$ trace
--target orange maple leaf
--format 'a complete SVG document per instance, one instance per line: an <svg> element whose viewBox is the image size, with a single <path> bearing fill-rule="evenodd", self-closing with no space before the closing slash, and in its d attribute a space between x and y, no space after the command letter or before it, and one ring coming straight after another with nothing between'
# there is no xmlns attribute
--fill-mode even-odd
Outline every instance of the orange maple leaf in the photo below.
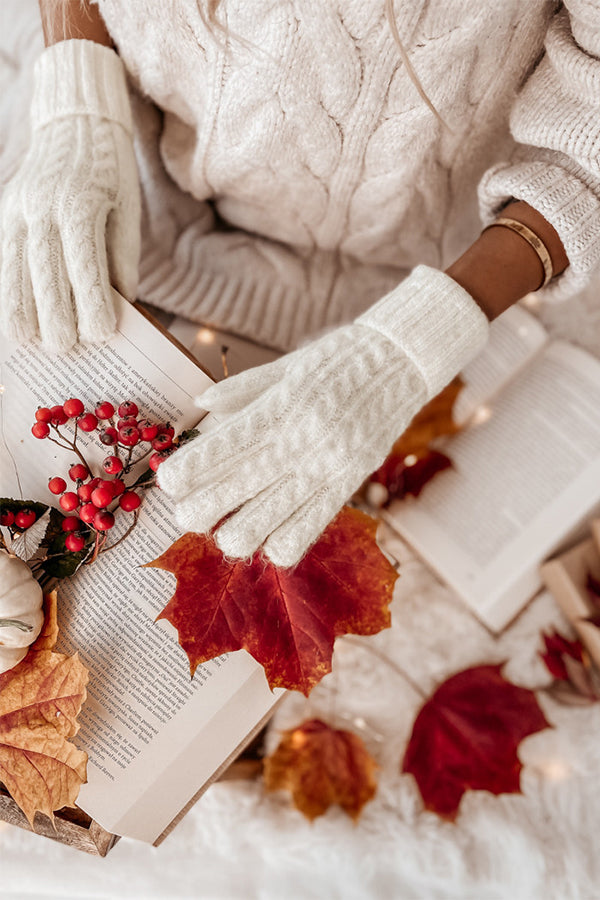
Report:
<svg viewBox="0 0 600 900"><path fill-rule="evenodd" d="M349 731L334 729L319 719L313 719L285 732L275 752L264 760L264 777L266 789L271 791L285 789L290 791L295 805L310 821L321 815L333 804L337 804L356 821L359 817L364 806L375 794L377 784L374 775L377 765L366 749L361 738Z"/></svg>
<svg viewBox="0 0 600 900"><path fill-rule="evenodd" d="M24 813L32 827L35 814L38 810L52 819L54 810L74 805L81 785L86 781L87 755L68 741L79 729L76 719L86 695L87 671L76 655L71 657L52 651L58 632L56 616L56 591L45 597L46 615L43 630L22 661L12 669L0 675L0 780Z"/></svg>
<svg viewBox="0 0 600 900"><path fill-rule="evenodd" d="M180 644L189 657L192 677L199 664L226 652L245 649L263 666L270 686L301 690L306 695L330 669L334 638L345 633L374 634L390 625L389 604L397 574L376 544L377 521L358 510L345 507L300 562L293 568L278 568L258 551L250 561L226 559L210 537L191 533L185 534L157 559L146 565L167 570L177 576L176 592L157 618L169 620L178 631Z"/></svg>

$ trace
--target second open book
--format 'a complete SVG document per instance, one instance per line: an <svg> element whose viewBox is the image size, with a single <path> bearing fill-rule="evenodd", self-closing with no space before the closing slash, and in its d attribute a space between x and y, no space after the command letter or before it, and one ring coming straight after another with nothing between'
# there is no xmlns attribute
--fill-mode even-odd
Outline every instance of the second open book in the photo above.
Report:
<svg viewBox="0 0 600 900"><path fill-rule="evenodd" d="M458 593L487 627L497 631L506 625L541 586L539 564L573 534L579 524L600 504L600 360L565 341L551 340L540 322L522 307L513 307L492 323L487 348L461 373L466 384L455 405L455 417L459 423L470 422L466 430L444 442L444 451L450 456L454 467L437 475L418 497L394 502L382 515Z"/></svg>

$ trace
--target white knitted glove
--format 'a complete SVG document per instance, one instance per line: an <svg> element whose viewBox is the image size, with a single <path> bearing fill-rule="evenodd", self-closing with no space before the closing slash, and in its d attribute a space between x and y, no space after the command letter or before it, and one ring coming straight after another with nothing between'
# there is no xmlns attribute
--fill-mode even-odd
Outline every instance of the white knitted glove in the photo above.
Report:
<svg viewBox="0 0 600 900"><path fill-rule="evenodd" d="M187 531L206 532L231 511L236 510L214 533L218 547L230 557L249 557L261 544L268 557L279 566L294 565L369 474L382 463L396 438L404 431L417 411L434 396L480 351L487 338L489 325L484 313L468 293L446 274L426 266L418 266L403 282L350 325L346 325L272 363L249 370L210 388L198 398L198 405L225 418L216 428L186 444L160 466L158 480L163 490L176 502L178 524Z"/></svg>
<svg viewBox="0 0 600 900"><path fill-rule="evenodd" d="M4 192L0 206L1 260L0 283L0 332L21 343L39 334L47 349L62 353L78 342L99 343L111 336L115 327L115 315L110 282L129 300L135 299L140 242L140 201L137 169L133 150L131 114L122 61L112 49L86 40L69 40L48 47L36 62L31 113L31 144L19 170Z"/></svg>

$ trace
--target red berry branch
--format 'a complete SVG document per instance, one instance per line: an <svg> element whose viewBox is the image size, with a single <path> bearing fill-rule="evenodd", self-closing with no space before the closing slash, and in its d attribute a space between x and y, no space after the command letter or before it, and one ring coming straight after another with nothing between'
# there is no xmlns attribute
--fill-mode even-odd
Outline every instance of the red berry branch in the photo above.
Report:
<svg viewBox="0 0 600 900"><path fill-rule="evenodd" d="M139 411L137 404L131 400L123 401L117 409L108 401L99 402L93 411L86 411L83 402L77 398L71 398L61 406L39 408L35 415L36 421L31 430L35 438L49 440L76 453L80 461L69 468L68 475L71 486L64 477L56 475L49 479L48 486L51 493L59 497L59 506L66 515L62 521L61 528L66 534L64 545L69 552L79 553L85 549L91 532L93 536L93 545L86 563L92 563L99 553L111 549L127 536L136 523L141 500L140 495L126 479L131 472L134 448L142 448L143 452L136 455L136 464L149 455L149 467L155 472L162 461L175 449L173 428L167 423L153 422L146 418L138 419ZM102 461L102 475L95 475L78 445L78 431L90 434L97 432L100 442L112 452ZM117 542L106 546L107 534L115 525L115 513L118 509L125 513L133 513L133 523ZM62 429L69 422L75 426L71 438ZM27 511L18 513L24 528ZM27 520L32 525L36 517L33 513Z"/></svg>

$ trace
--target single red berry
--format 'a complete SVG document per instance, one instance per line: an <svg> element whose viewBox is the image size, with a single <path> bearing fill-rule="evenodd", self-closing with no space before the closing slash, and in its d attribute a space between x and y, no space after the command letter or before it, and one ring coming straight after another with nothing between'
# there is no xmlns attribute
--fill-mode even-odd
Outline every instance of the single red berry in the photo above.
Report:
<svg viewBox="0 0 600 900"><path fill-rule="evenodd" d="M117 422L117 428L119 431L123 428L129 427L133 427L137 429L139 425L138 420L132 416L128 416L130 417L119 418Z"/></svg>
<svg viewBox="0 0 600 900"><path fill-rule="evenodd" d="M126 491L120 498L119 505L123 510L127 512L136 510L141 505L141 497L134 491Z"/></svg>
<svg viewBox="0 0 600 900"><path fill-rule="evenodd" d="M84 415L78 420L79 427L82 431L87 432L92 432L97 428L98 424L98 420L93 413L88 412Z"/></svg>
<svg viewBox="0 0 600 900"><path fill-rule="evenodd" d="M91 502L87 502L82 505L79 512L79 519L86 524L91 524L93 521L98 510L96 506Z"/></svg>
<svg viewBox="0 0 600 900"><path fill-rule="evenodd" d="M103 401L96 406L95 410L95 414L98 419L102 420L106 420L111 418L114 414L115 410L113 405L107 401Z"/></svg>
<svg viewBox="0 0 600 900"><path fill-rule="evenodd" d="M36 421L50 423L52 416L51 410L45 407L41 407L36 410L35 417Z"/></svg>
<svg viewBox="0 0 600 900"><path fill-rule="evenodd" d="M118 413L120 417L127 417L131 416L136 417L139 411L138 407L134 401L128 400L119 405L118 409Z"/></svg>
<svg viewBox="0 0 600 900"><path fill-rule="evenodd" d="M99 531L108 531L114 526L115 520L114 515L107 511L103 510L96 513L93 522L93 527Z"/></svg>
<svg viewBox="0 0 600 900"><path fill-rule="evenodd" d="M67 532L72 532L77 531L81 527L81 523L80 519L76 516L69 516L63 518L61 525L62 531Z"/></svg>
<svg viewBox="0 0 600 900"><path fill-rule="evenodd" d="M22 529L27 529L35 522L37 517L35 512L30 509L25 509L16 513L15 518L15 524Z"/></svg>
<svg viewBox="0 0 600 900"><path fill-rule="evenodd" d="M140 436L137 427L131 426L127 426L127 427L119 429L118 433L119 437L119 443L127 447L134 446L139 440Z"/></svg>
<svg viewBox="0 0 600 900"><path fill-rule="evenodd" d="M162 451L158 452L154 452L149 458L148 464L152 471L156 472L164 460L167 459L170 454L168 451Z"/></svg>
<svg viewBox="0 0 600 900"><path fill-rule="evenodd" d="M86 465L80 464L74 464L69 470L69 475L72 481L85 481L89 477L90 473Z"/></svg>
<svg viewBox="0 0 600 900"><path fill-rule="evenodd" d="M67 484L65 480L61 477L55 476L50 479L48 483L48 487L51 492L56 495L61 494L66 490Z"/></svg>
<svg viewBox="0 0 600 900"><path fill-rule="evenodd" d="M152 441L158 433L158 425L147 419L138 422L138 428L141 440L146 441Z"/></svg>
<svg viewBox="0 0 600 900"><path fill-rule="evenodd" d="M158 434L168 434L173 438L175 434L175 429L168 423L163 423L158 425Z"/></svg>
<svg viewBox="0 0 600 900"><path fill-rule="evenodd" d="M67 417L72 418L79 416L84 412L84 404L80 399L72 398L63 403L63 411Z"/></svg>
<svg viewBox="0 0 600 900"><path fill-rule="evenodd" d="M103 460L102 467L104 471L108 474L117 474L122 471L123 467L123 462L119 457L115 456L108 456Z"/></svg>
<svg viewBox="0 0 600 900"><path fill-rule="evenodd" d="M112 426L108 426L101 430L99 436L100 440L104 445L111 446L117 443L118 438L118 434L116 429Z"/></svg>
<svg viewBox="0 0 600 900"><path fill-rule="evenodd" d="M105 508L110 504L114 497L113 490L99 485L92 493L91 499L94 506L98 508Z"/></svg>
<svg viewBox="0 0 600 900"><path fill-rule="evenodd" d="M51 420L52 424L57 425L63 425L68 421L68 417L65 413L63 409L62 405L56 405L50 408Z"/></svg>
<svg viewBox="0 0 600 900"><path fill-rule="evenodd" d="M122 495L126 488L126 486L122 479L117 477L112 481L113 489L113 496L116 497Z"/></svg>
<svg viewBox="0 0 600 900"><path fill-rule="evenodd" d="M95 478L90 481L84 484L80 484L77 488L77 493L82 502L90 502L92 493L97 486L100 480L99 478Z"/></svg>
<svg viewBox="0 0 600 900"><path fill-rule="evenodd" d="M80 499L76 493L72 492L66 492L62 494L59 500L59 504L64 511L69 512L76 510L80 503Z"/></svg>
<svg viewBox="0 0 600 900"><path fill-rule="evenodd" d="M85 539L80 535L72 533L67 535L65 541L65 545L68 550L72 552L78 552L84 549L85 545Z"/></svg>
<svg viewBox="0 0 600 900"><path fill-rule="evenodd" d="M97 487L105 489L110 490L114 497L114 490L115 480L111 479L107 479L103 480L101 478L98 482Z"/></svg>
<svg viewBox="0 0 600 900"><path fill-rule="evenodd" d="M37 422L32 426L31 431L34 437L41 439L48 437L50 433L50 428L48 424L44 422Z"/></svg>
<svg viewBox="0 0 600 900"><path fill-rule="evenodd" d="M152 448L155 450L160 451L168 449L172 445L173 439L171 435L166 433L162 433L155 438L152 442Z"/></svg>
<svg viewBox="0 0 600 900"><path fill-rule="evenodd" d="M13 512L9 510L6 510L0 513L0 525L8 527L12 525L15 521L15 517Z"/></svg>

